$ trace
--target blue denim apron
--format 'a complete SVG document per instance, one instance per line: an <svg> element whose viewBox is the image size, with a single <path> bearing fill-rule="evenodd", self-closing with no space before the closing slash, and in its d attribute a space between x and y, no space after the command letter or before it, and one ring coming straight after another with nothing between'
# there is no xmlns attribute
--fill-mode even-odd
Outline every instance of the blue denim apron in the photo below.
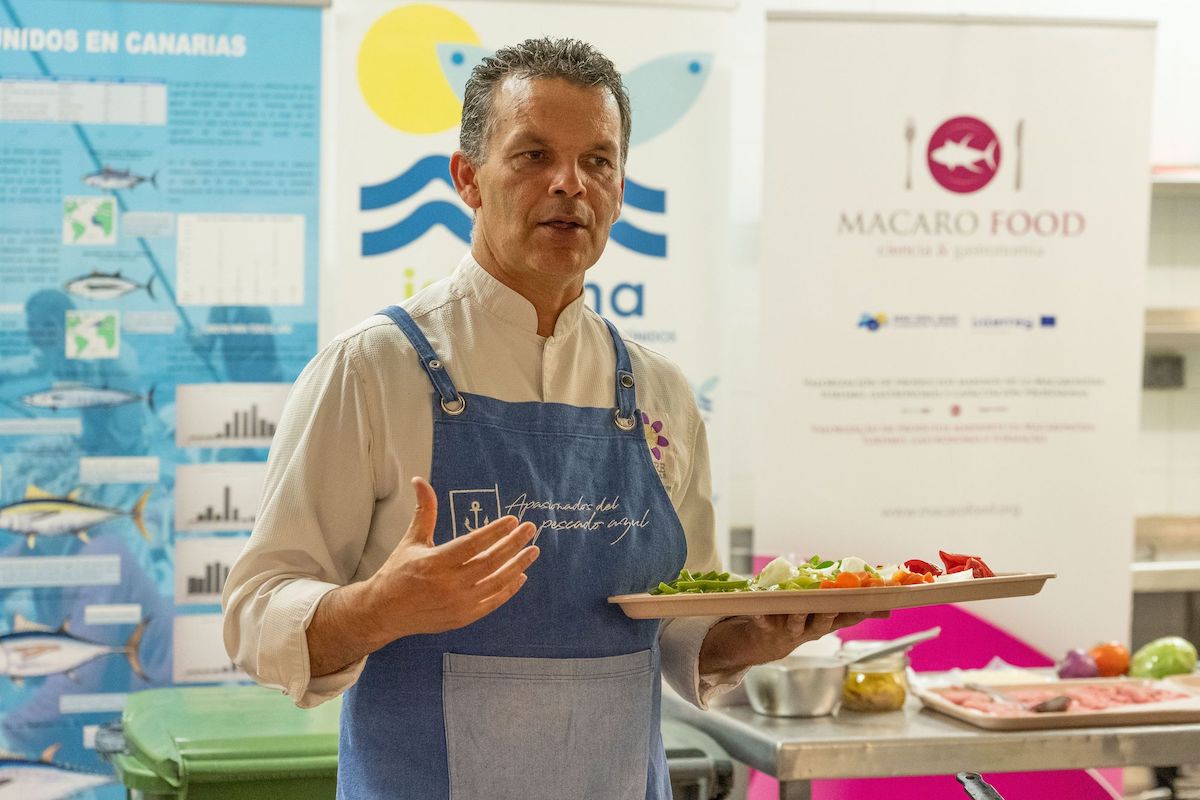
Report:
<svg viewBox="0 0 1200 800"><path fill-rule="evenodd" d="M680 521L652 465L635 400L635 382L627 349L607 320L616 353L615 408L582 408L556 403L512 403L458 391L426 338L403 308L384 309L411 342L432 385L433 443L431 482L440 501L434 541L443 543L509 513L536 525L540 556L527 572L528 581L513 599L473 625L440 634L403 637L369 656L361 676L345 697L341 720L338 797L347 800L588 800L669 800L671 793L660 729L659 621L633 621L605 600L611 595L638 592L678 573L686 558L686 543Z"/></svg>

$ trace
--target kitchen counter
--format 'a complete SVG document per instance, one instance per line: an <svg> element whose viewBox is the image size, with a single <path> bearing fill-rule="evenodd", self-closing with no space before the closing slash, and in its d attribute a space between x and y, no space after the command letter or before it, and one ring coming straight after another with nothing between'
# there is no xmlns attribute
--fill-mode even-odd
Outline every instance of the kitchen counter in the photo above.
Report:
<svg viewBox="0 0 1200 800"><path fill-rule="evenodd" d="M780 780L780 800L810 800L813 779L884 777L952 774L960 771L1001 772L1134 766L1169 766L1196 762L1200 756L1200 724L1157 725L1014 732L990 732L924 709L911 695L903 711L884 714L841 712L834 716L812 719L775 718L758 715L747 705L728 706L702 712L670 693L663 693L663 716L679 719L707 733L737 760Z"/></svg>

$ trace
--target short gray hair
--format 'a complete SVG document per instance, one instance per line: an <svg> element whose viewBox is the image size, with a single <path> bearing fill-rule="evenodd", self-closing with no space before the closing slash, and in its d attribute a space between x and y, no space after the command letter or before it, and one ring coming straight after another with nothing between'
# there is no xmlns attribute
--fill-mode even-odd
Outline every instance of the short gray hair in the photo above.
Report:
<svg viewBox="0 0 1200 800"><path fill-rule="evenodd" d="M482 164L486 158L486 149L494 124L492 113L495 90L507 77L532 78L562 78L575 85L586 88L600 88L608 90L617 102L621 124L620 161L623 170L627 158L631 127L631 115L629 99L621 78L612 61L591 45L576 39L543 37L538 39L528 39L518 44L500 49L474 67L465 86L459 147L473 164Z"/></svg>

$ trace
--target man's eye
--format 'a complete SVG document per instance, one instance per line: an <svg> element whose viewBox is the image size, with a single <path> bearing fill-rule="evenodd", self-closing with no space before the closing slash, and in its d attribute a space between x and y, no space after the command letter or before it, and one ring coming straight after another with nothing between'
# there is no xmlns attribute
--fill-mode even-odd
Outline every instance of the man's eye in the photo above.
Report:
<svg viewBox="0 0 1200 800"><path fill-rule="evenodd" d="M592 158L593 164L598 167L609 167L613 165L610 160L604 157L597 156Z"/></svg>
<svg viewBox="0 0 1200 800"><path fill-rule="evenodd" d="M528 151L523 154L529 160L533 161L537 161L542 160L545 156L544 152L535 150L536 151Z"/></svg>

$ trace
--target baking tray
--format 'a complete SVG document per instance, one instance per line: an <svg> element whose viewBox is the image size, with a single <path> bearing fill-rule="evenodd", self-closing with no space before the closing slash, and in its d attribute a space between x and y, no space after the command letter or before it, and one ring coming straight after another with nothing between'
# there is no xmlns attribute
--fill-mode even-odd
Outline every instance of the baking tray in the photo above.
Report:
<svg viewBox="0 0 1200 800"><path fill-rule="evenodd" d="M941 604L1034 595L1040 592L1047 579L1055 577L1055 573L1008 573L989 578L977 578L963 581L891 587L773 591L754 591L701 594L653 595L646 593L621 595L608 598L609 602L620 605L626 616L635 619L643 619L697 616L725 616L806 613L874 612Z"/></svg>
<svg viewBox="0 0 1200 800"><path fill-rule="evenodd" d="M947 699L938 692L947 689L962 689L958 686L914 687L913 691L927 707L980 728L991 730L1037 730L1061 728L1124 726L1137 725L1200 722L1200 696L1185 686L1165 681L1117 678L1100 679L1065 680L994 687L1005 693L1017 690L1055 691L1077 686L1095 686L1125 684L1171 689L1190 694L1189 698L1162 702L1120 707L1103 711L1051 712L1019 717L1001 717L966 708Z"/></svg>

